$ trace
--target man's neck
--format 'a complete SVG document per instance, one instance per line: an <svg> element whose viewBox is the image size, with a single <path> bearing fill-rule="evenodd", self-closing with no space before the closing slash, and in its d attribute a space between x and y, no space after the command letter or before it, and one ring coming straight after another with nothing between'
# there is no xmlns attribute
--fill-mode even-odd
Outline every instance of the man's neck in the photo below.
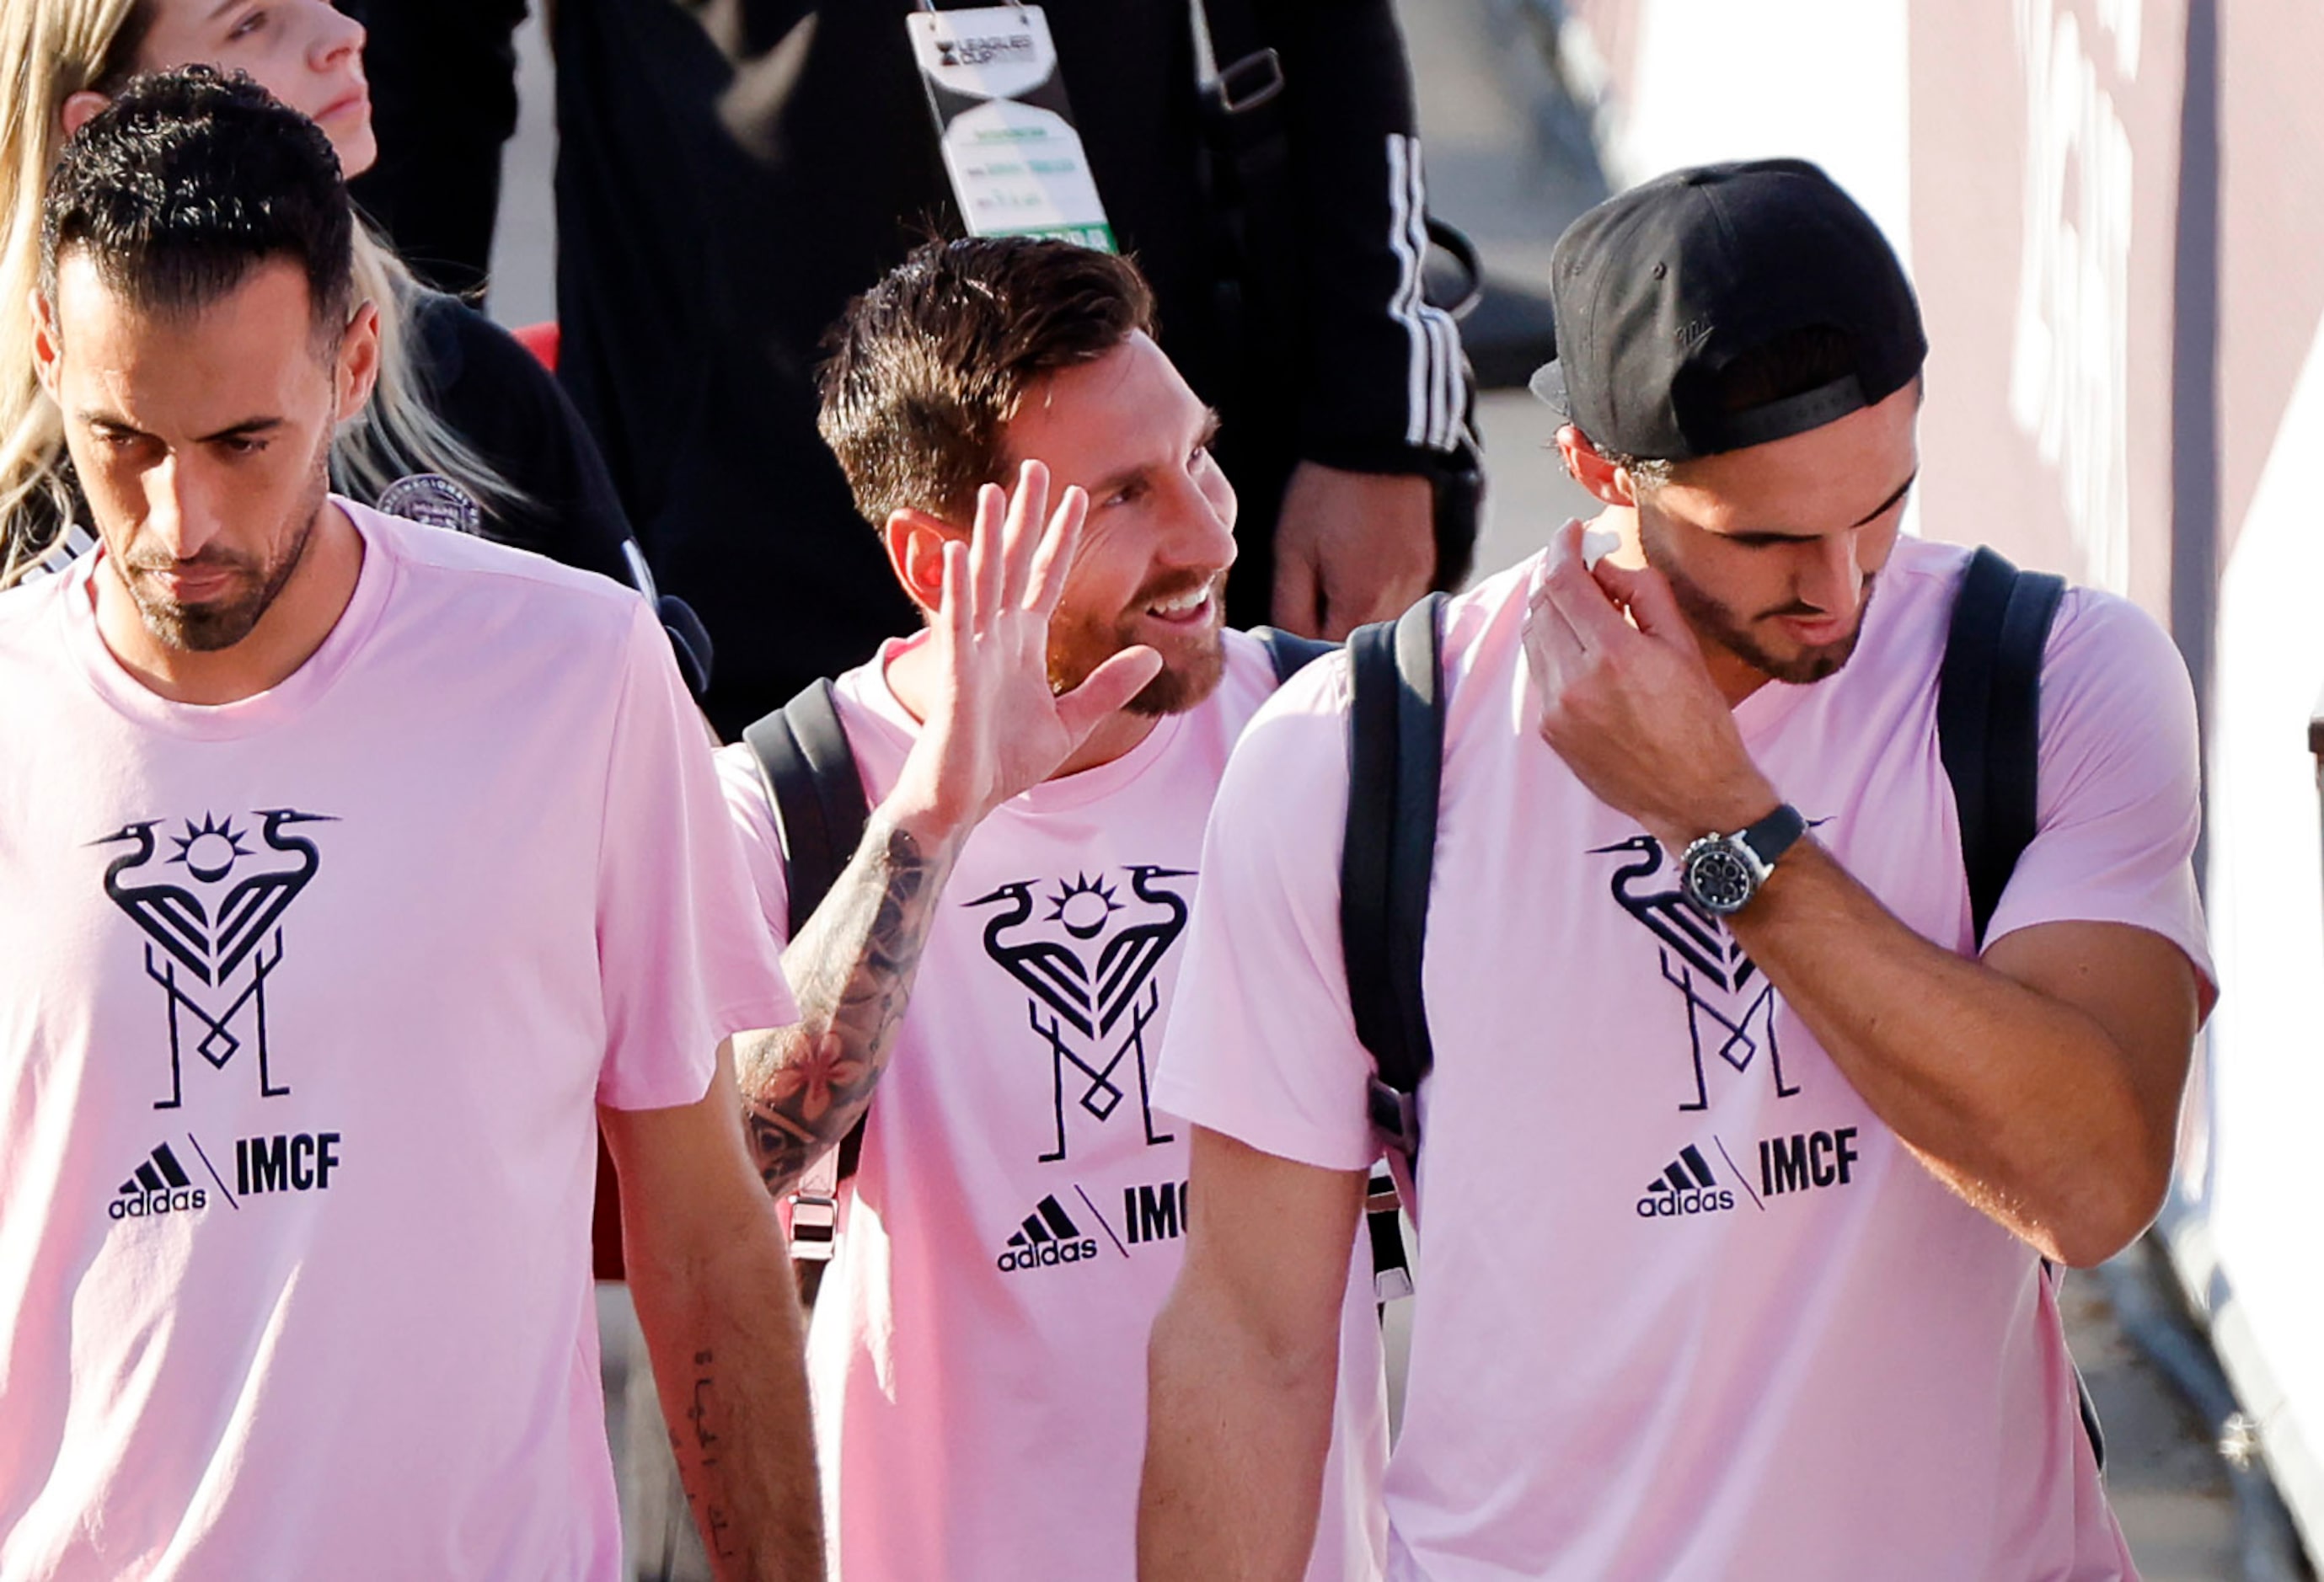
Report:
<svg viewBox="0 0 2324 1582"><path fill-rule="evenodd" d="M1122 709L1102 720L1075 750L1047 778L1052 781L1104 765L1129 754L1143 742L1160 722L1158 716L1138 714ZM885 679L891 693L915 722L925 725L935 702L934 689L940 684L932 647L922 633L903 646L885 666Z"/></svg>
<svg viewBox="0 0 2324 1582"><path fill-rule="evenodd" d="M321 508L300 563L248 635L229 648L206 652L172 646L153 636L109 556L99 562L90 581L98 632L116 661L143 686L171 702L210 707L235 703L272 689L301 667L330 635L354 597L366 551L361 533L337 502L327 501Z"/></svg>
<svg viewBox="0 0 2324 1582"><path fill-rule="evenodd" d="M1718 642L1708 640L1697 630L1694 634L1712 680L1732 710L1770 681L1771 677Z"/></svg>

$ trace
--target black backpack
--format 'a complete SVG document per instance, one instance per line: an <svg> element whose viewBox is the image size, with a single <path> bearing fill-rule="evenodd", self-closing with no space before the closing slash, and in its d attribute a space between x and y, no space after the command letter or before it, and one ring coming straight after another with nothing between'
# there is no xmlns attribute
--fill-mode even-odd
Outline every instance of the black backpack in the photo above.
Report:
<svg viewBox="0 0 2324 1582"><path fill-rule="evenodd" d="M787 885L788 936L797 937L857 851L869 820L869 809L862 777L842 722L831 681L819 679L745 730L742 739L752 750L773 810ZM833 1252L837 1185L855 1173L860 1158L864 1121L860 1118L834 1154L834 1163L810 1168L793 1200L792 1248L801 1265L826 1263ZM1278 684L1337 646L1261 626L1251 631L1268 651Z"/></svg>
<svg viewBox="0 0 2324 1582"><path fill-rule="evenodd" d="M1438 627L1445 594L1430 594L1396 621L1363 627L1351 637L1350 798L1342 851L1341 914L1344 961L1355 1028L1376 1062L1369 1096L1370 1118L1409 1179L1421 1145L1415 1095L1434 1061L1423 989L1425 926L1436 838L1444 722ZM2019 570L1988 547L1977 549L1957 595L1939 679L1938 722L1941 756L1956 796L1977 942L1980 947L2003 889L2036 829L2040 673L2046 639L2065 587L2062 578ZM1370 1226L1382 1297L1411 1289L1400 1230L1375 1178ZM2084 1390L2082 1420L2102 1466L2105 1451L2095 1412Z"/></svg>

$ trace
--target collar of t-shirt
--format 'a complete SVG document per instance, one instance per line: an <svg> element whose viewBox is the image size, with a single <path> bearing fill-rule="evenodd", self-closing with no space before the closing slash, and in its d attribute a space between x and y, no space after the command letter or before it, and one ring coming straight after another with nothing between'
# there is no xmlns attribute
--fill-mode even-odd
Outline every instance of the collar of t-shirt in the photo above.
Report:
<svg viewBox="0 0 2324 1582"><path fill-rule="evenodd" d="M212 705L184 704L161 697L134 677L108 648L97 624L92 579L106 556L101 548L77 560L62 579L61 616L73 667L105 703L142 727L189 739L219 740L246 737L290 723L316 705L346 671L349 661L376 625L395 576L392 554L364 508L333 495L331 503L343 509L364 540L364 557L352 600L321 645L289 676L268 690L232 703Z"/></svg>

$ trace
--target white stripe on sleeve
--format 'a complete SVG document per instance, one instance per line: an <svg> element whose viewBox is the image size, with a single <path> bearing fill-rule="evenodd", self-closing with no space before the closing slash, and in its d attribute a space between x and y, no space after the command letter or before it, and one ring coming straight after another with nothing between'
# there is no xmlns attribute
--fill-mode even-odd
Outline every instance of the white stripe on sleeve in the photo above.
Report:
<svg viewBox="0 0 2324 1582"><path fill-rule="evenodd" d="M1425 301L1423 265L1427 253L1425 196L1418 140L1393 132L1387 136L1390 217L1389 246L1399 264L1398 278L1388 305L1390 316L1406 329L1408 344L1406 443L1450 451L1462 406L1458 330L1448 314Z"/></svg>

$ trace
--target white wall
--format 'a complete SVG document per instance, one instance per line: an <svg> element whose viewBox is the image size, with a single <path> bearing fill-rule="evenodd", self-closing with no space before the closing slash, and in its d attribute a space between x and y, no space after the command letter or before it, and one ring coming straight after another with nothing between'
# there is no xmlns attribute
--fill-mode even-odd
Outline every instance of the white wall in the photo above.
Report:
<svg viewBox="0 0 2324 1582"><path fill-rule="evenodd" d="M1730 159L1794 155L1819 161L1872 215L1910 267L1910 158L1908 6L1899 0L1639 0L1638 51L1609 158L1616 180L1628 183L1678 166Z"/></svg>
<svg viewBox="0 0 2324 1582"><path fill-rule="evenodd" d="M2324 688L2324 629L2315 602L2324 584L2324 530L2319 528L2312 459L2324 452L2324 331L2314 342L2222 581L2209 759L2209 922L2223 992L2210 1026L2209 1115L2209 1182L2196 1181L2209 1244L2235 1299L2217 1337L2246 1410L2258 1421L2278 1477L2316 1547L2324 1550L2324 1233L2319 1233L2312 1174L2324 1137L2324 858L2315 761L2306 747L2307 724Z"/></svg>

